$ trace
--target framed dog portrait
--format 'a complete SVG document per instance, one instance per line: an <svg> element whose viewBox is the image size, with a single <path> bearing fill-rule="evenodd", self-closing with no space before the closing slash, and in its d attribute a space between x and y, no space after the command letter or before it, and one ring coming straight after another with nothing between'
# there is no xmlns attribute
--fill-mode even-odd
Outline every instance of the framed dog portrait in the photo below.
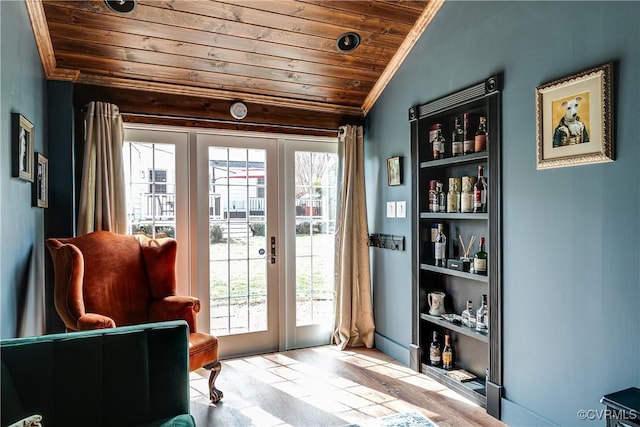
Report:
<svg viewBox="0 0 640 427"><path fill-rule="evenodd" d="M22 115L18 113L12 113L12 176L29 182L33 182L34 152L34 125Z"/></svg>
<svg viewBox="0 0 640 427"><path fill-rule="evenodd" d="M558 80L536 87L537 155L537 169L542 169L614 161L612 80L613 64L607 63Z"/></svg>
<svg viewBox="0 0 640 427"><path fill-rule="evenodd" d="M48 208L48 159L43 155L39 153L35 153L35 163L34 167L35 171L35 176L32 185L32 207Z"/></svg>
<svg viewBox="0 0 640 427"><path fill-rule="evenodd" d="M396 186L402 184L402 160L400 156L395 156L397 157L392 157L387 159L387 170L388 186Z"/></svg>

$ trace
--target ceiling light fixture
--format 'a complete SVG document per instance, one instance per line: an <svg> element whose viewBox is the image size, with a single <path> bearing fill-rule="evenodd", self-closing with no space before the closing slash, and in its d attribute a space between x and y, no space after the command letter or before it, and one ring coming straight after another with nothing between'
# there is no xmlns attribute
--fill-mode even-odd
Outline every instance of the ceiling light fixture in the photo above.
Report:
<svg viewBox="0 0 640 427"><path fill-rule="evenodd" d="M351 52L359 46L360 42L360 36L356 33L352 32L348 32L339 36L336 43L337 49L342 52Z"/></svg>
<svg viewBox="0 0 640 427"><path fill-rule="evenodd" d="M244 119L247 115L248 111L247 106L242 102L239 101L232 103L230 107L230 112L233 118L239 120L240 120Z"/></svg>
<svg viewBox="0 0 640 427"><path fill-rule="evenodd" d="M135 9L136 5L136 0L105 0L106 5L112 10L119 13L131 13Z"/></svg>

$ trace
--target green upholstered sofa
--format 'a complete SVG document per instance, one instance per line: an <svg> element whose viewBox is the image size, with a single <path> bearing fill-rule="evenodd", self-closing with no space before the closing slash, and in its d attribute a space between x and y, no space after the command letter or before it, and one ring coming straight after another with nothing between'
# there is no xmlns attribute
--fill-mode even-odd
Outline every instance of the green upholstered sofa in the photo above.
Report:
<svg viewBox="0 0 640 427"><path fill-rule="evenodd" d="M188 327L186 321L171 321L114 328L4 340L0 341L1 374L1 426L4 427L24 418L35 414L42 415L42 427L65 426L195 426L195 421L189 413L189 380Z"/></svg>

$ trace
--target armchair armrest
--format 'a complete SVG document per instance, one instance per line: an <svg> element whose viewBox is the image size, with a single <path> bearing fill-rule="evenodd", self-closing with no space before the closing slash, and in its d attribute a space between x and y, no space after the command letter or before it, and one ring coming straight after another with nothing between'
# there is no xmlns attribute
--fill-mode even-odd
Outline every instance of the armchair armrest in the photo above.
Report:
<svg viewBox="0 0 640 427"><path fill-rule="evenodd" d="M115 321L111 318L100 314L92 313L87 313L79 317L77 324L77 330L81 331L86 330L103 329L112 328L116 327Z"/></svg>
<svg viewBox="0 0 640 427"><path fill-rule="evenodd" d="M158 299L152 300L149 306L149 320L153 322L175 320L184 320L188 323L189 329L191 333L197 332L196 316L201 307L199 299L191 296L178 296L174 295Z"/></svg>

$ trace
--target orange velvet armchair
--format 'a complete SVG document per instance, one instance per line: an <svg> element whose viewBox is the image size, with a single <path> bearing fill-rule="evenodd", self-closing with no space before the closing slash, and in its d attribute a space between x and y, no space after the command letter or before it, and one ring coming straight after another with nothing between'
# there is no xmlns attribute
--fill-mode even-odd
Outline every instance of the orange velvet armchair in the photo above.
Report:
<svg viewBox="0 0 640 427"><path fill-rule="evenodd" d="M186 320L189 326L189 366L191 371L203 367L211 371L209 380L210 400L216 404L224 395L215 386L215 381L221 370L221 364L218 358L218 337L197 331L196 316L200 309L200 300L194 297L176 295L176 277L175 268L177 244L173 238L151 239L144 236L128 236L105 231L98 231L74 238L47 239L46 243L52 257L55 271L54 300L56 309L68 331L108 328L152 322L175 320Z"/></svg>

